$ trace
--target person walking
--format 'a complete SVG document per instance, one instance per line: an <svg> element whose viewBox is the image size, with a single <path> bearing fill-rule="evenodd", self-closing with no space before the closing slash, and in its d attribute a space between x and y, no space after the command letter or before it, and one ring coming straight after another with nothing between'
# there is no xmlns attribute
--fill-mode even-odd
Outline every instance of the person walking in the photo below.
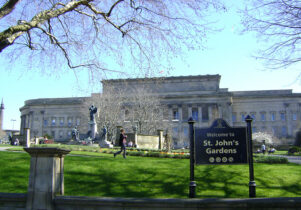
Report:
<svg viewBox="0 0 301 210"><path fill-rule="evenodd" d="M120 151L116 152L115 154L114 152L114 157L115 159L116 155L121 154L119 153L123 152L123 158L126 158L126 140L127 136L125 134L125 130L123 129L119 130L121 131L119 141L119 146L121 146L121 147Z"/></svg>
<svg viewBox="0 0 301 210"><path fill-rule="evenodd" d="M261 150L264 155L266 151L266 147L264 143L263 143L261 147Z"/></svg>

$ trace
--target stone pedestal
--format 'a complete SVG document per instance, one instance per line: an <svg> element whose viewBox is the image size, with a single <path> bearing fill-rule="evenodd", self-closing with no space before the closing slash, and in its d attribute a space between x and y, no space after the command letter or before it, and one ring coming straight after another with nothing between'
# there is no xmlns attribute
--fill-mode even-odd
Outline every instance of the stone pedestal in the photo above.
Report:
<svg viewBox="0 0 301 210"><path fill-rule="evenodd" d="M163 148L163 140L164 142L163 137L163 130L157 130L159 138L159 148L157 149L162 150Z"/></svg>
<svg viewBox="0 0 301 210"><path fill-rule="evenodd" d="M95 139L98 132L97 129L97 125L95 119L93 120L95 121L90 121L89 125L90 123L91 137L93 141Z"/></svg>
<svg viewBox="0 0 301 210"><path fill-rule="evenodd" d="M26 147L30 147L30 128L25 128L25 143Z"/></svg>
<svg viewBox="0 0 301 210"><path fill-rule="evenodd" d="M30 170L28 190L27 196L26 209L45 209L50 210L54 209L53 203L53 199L55 195L64 195L64 156L71 151L63 149L55 148L25 148L23 149L31 155L30 166Z"/></svg>
<svg viewBox="0 0 301 210"><path fill-rule="evenodd" d="M134 145L137 149L138 147L138 136L137 129L134 133Z"/></svg>
<svg viewBox="0 0 301 210"><path fill-rule="evenodd" d="M102 148L113 148L113 144L111 142L104 140L102 140L99 142L99 146Z"/></svg>

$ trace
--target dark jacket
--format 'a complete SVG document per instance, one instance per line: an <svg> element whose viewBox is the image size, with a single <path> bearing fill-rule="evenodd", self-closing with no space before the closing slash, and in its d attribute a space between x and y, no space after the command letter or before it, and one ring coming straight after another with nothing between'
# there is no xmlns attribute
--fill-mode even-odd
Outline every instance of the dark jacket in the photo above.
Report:
<svg viewBox="0 0 301 210"><path fill-rule="evenodd" d="M123 144L123 139L125 138L124 134L121 133L120 135L119 142L119 146L122 146Z"/></svg>

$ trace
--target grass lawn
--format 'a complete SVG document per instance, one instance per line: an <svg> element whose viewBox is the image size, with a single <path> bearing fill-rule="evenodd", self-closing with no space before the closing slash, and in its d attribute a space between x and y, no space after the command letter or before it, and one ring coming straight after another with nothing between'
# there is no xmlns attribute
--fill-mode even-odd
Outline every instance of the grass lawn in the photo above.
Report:
<svg viewBox="0 0 301 210"><path fill-rule="evenodd" d="M65 159L65 195L84 196L121 197L176 198L187 198L189 189L189 159L155 158L130 156L125 160L119 155L114 159L112 154L97 153L73 151L71 154L75 155L79 154L91 156L74 156L68 155ZM197 185L197 198L235 198L248 197L249 170L247 165L203 166L195 166L195 173ZM301 195L301 165L289 164L262 164L258 163L254 165L257 197L296 197ZM24 193L27 191L30 156L26 153L6 152L0 152L0 192L17 192Z"/></svg>

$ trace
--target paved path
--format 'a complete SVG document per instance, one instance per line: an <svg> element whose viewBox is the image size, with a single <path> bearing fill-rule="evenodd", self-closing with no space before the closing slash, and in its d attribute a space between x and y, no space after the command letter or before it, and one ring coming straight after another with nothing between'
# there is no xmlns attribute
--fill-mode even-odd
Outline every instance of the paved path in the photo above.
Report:
<svg viewBox="0 0 301 210"><path fill-rule="evenodd" d="M279 155L273 155L276 156L283 157L287 158L289 162L299 164L301 165L301 156L295 156ZM0 147L0 151L4 151L9 148L12 148L10 147ZM78 155L76 156L80 156L82 155ZM71 155L74 156L76 155Z"/></svg>
<svg viewBox="0 0 301 210"><path fill-rule="evenodd" d="M0 151L4 151L9 148L11 147L0 147Z"/></svg>
<svg viewBox="0 0 301 210"><path fill-rule="evenodd" d="M274 155L280 157L284 157L288 159L288 161L292 163L301 164L301 156L294 156L280 155Z"/></svg>

